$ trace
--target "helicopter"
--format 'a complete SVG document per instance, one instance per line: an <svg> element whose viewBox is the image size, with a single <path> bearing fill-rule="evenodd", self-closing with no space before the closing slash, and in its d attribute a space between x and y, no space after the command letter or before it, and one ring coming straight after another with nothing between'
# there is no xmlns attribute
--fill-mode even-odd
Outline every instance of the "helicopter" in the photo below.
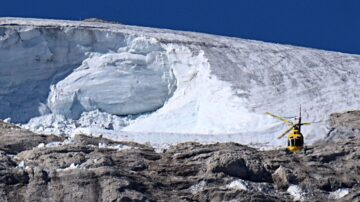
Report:
<svg viewBox="0 0 360 202"><path fill-rule="evenodd" d="M288 138L288 142L287 151L290 152L294 153L302 151L304 149L304 152L306 152L306 147L304 148L304 138L301 132L301 126L305 125L309 125L312 123L305 122L307 123L303 123L301 117L301 105L300 108L299 117L295 117L298 121L299 122L295 123L283 117L278 116L268 112L264 113L283 122L287 124L287 125L291 127L285 131L285 132L278 136L278 140L279 139L285 136L285 135L289 133Z"/></svg>

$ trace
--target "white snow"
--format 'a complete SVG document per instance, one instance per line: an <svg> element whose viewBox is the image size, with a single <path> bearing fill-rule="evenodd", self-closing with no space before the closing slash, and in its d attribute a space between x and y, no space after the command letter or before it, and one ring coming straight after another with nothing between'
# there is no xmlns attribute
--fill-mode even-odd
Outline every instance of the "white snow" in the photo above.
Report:
<svg viewBox="0 0 360 202"><path fill-rule="evenodd" d="M2 121L6 123L11 123L11 118L9 116L8 118L6 118Z"/></svg>
<svg viewBox="0 0 360 202"><path fill-rule="evenodd" d="M26 162L22 161L17 165L17 168L25 168L25 163Z"/></svg>
<svg viewBox="0 0 360 202"><path fill-rule="evenodd" d="M287 190L288 193L292 196L294 200L298 200L303 201L305 200L305 192L297 185L290 185L288 189Z"/></svg>
<svg viewBox="0 0 360 202"><path fill-rule="evenodd" d="M256 191L270 193L270 192L274 192L274 186L269 183L259 183L245 180L239 179L232 181L231 183L225 186L225 188L229 189L242 190L252 192Z"/></svg>
<svg viewBox="0 0 360 202"><path fill-rule="evenodd" d="M233 189L243 190L247 191L248 189L247 183L243 180L239 179L241 180L236 180L227 185L226 188Z"/></svg>
<svg viewBox="0 0 360 202"><path fill-rule="evenodd" d="M63 168L57 169L56 170L56 171L61 172L62 171L66 171L76 169L80 169L80 166L78 164L72 163L71 162L70 166L62 169Z"/></svg>
<svg viewBox="0 0 360 202"><path fill-rule="evenodd" d="M81 133L95 136L100 135L119 140L127 140L150 144L158 148L165 148L171 144L188 141L207 143L232 141L263 148L272 148L286 145L286 139L277 140L276 136L286 129L285 125L263 114L267 111L284 116L295 116L298 112L298 106L302 104L304 121L321 121L303 129L307 145L326 136L327 129L326 120L330 113L360 108L358 87L360 83L360 56L254 41L195 33L137 27L97 22L85 22L8 18L0 18L0 119L10 117L13 123L22 123L23 127L39 133L49 134L70 135Z"/></svg>
<svg viewBox="0 0 360 202"><path fill-rule="evenodd" d="M233 133L240 132L244 133L256 131L271 127L274 121L261 115L249 112L246 108L246 100L233 95L230 84L218 80L216 77L211 75L210 70L210 65L202 50L195 56L190 49L180 46L169 45L167 48L167 56L172 69L177 80L177 89L174 94L162 108L153 113L140 117L134 121L130 122L129 126L125 127L123 131L141 132L145 131L156 132L167 132L207 134Z"/></svg>
<svg viewBox="0 0 360 202"><path fill-rule="evenodd" d="M64 145L72 144L76 143L72 140L74 139L68 138L61 142L59 141L50 142L46 144L45 143L41 143L36 147L39 148L47 148L58 147Z"/></svg>
<svg viewBox="0 0 360 202"><path fill-rule="evenodd" d="M118 151L123 150L129 149L132 148L126 145L119 144L113 145L108 145L104 143L99 143L98 147L100 148L104 148L118 150Z"/></svg>
<svg viewBox="0 0 360 202"><path fill-rule="evenodd" d="M188 190L193 194L194 194L198 193L204 190L205 189L207 184L206 181L200 181L199 183L191 186Z"/></svg>
<svg viewBox="0 0 360 202"><path fill-rule="evenodd" d="M333 192L330 192L329 194L329 198L332 199L339 199L347 195L348 193L349 195L350 189L348 188L341 188Z"/></svg>

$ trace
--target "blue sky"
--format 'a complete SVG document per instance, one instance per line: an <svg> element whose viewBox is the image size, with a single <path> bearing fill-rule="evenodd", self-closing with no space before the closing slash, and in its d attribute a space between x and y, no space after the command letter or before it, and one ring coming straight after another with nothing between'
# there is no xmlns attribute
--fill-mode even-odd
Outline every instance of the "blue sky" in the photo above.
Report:
<svg viewBox="0 0 360 202"><path fill-rule="evenodd" d="M251 39L310 47L351 53L360 54L360 0L354 0L176 0L88 0L61 0L57 1L47 0L3 0L0 7L0 16L49 18L62 19L73 19L77 20L92 17L121 22L125 24L193 31Z"/></svg>

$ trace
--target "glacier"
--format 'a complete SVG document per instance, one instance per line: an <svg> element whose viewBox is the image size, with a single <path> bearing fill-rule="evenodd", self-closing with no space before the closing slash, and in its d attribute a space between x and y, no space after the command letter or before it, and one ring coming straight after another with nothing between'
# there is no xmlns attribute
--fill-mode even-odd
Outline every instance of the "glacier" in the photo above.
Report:
<svg viewBox="0 0 360 202"><path fill-rule="evenodd" d="M284 116L296 116L301 103L304 121L317 122L303 129L306 143L310 144L325 137L328 130L326 121L330 113L355 109L359 109L360 56L348 54L213 35L124 25L120 24L98 22L11 18L0 18L0 119L10 118L12 122L38 133L72 135L79 133L104 136L114 139L126 140L149 143L158 147L165 145L188 141L195 141L207 143L233 141L262 148L270 148L286 145L286 139L277 140L276 136L286 129L285 125L263 114L268 111Z"/></svg>

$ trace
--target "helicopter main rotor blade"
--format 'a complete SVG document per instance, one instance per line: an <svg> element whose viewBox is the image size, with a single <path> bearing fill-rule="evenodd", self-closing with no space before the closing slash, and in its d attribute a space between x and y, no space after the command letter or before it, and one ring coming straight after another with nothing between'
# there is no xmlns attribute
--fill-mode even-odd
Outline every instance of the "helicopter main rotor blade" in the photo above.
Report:
<svg viewBox="0 0 360 202"><path fill-rule="evenodd" d="M278 136L278 139L282 138L284 136L292 130L294 126L291 127L283 133L282 134Z"/></svg>
<svg viewBox="0 0 360 202"><path fill-rule="evenodd" d="M313 123L306 122L305 123L301 123L301 125L311 125Z"/></svg>
<svg viewBox="0 0 360 202"><path fill-rule="evenodd" d="M294 124L294 123L279 116L273 114L269 112L264 113L275 118L279 120L284 122L290 126L293 126Z"/></svg>

